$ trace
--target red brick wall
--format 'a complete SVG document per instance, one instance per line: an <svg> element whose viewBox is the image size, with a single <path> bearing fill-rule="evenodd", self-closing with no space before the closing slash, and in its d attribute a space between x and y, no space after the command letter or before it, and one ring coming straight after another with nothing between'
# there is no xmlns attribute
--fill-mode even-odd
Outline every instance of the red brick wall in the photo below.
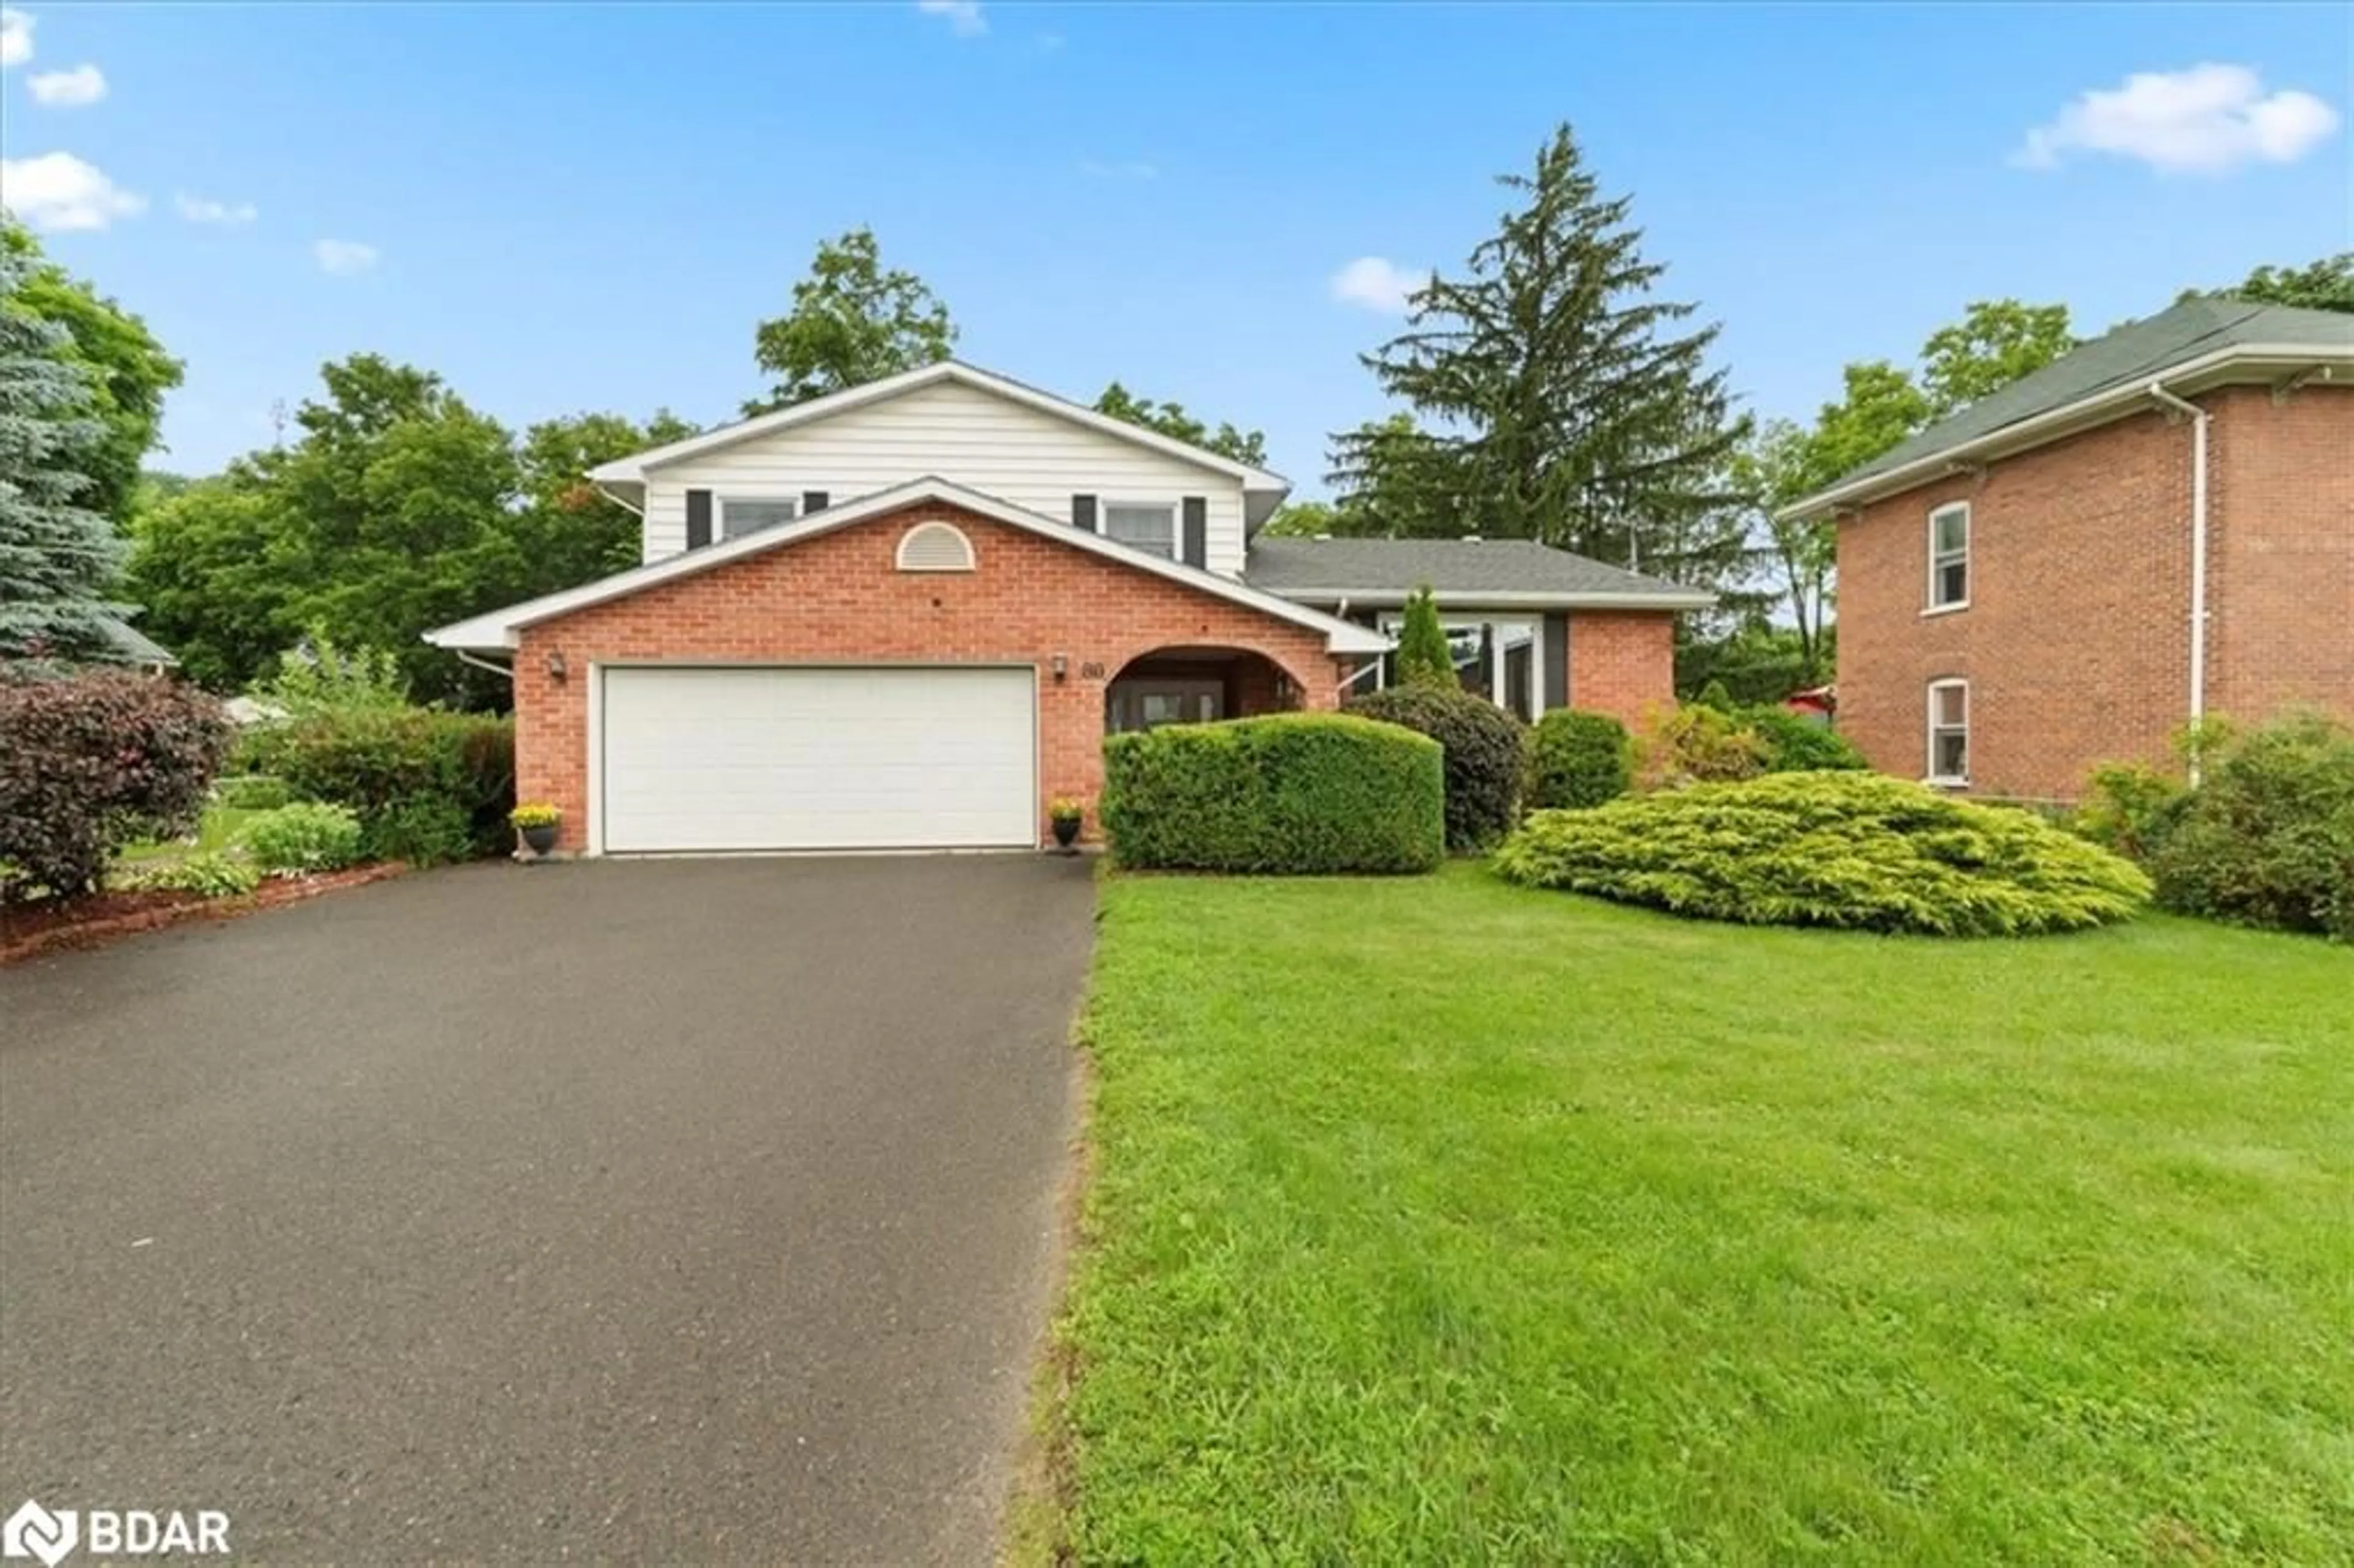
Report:
<svg viewBox="0 0 2354 1568"><path fill-rule="evenodd" d="M2275 405L2268 388L2232 388L2211 399L2210 591L2208 710L2254 724L2293 703L2323 705L2354 718L2354 388L2312 386Z"/></svg>
<svg viewBox="0 0 2354 1568"><path fill-rule="evenodd" d="M1578 611L1569 616L1569 702L1574 708L1612 715L1633 727L1640 724L1651 710L1674 704L1674 617L1666 613Z"/></svg>
<svg viewBox="0 0 2354 1568"><path fill-rule="evenodd" d="M579 851L587 841L587 714L593 689L589 665L601 661L1029 662L1040 670L1041 834L1045 799L1073 795L1091 805L1100 790L1105 687L1128 662L1158 647L1184 646L1250 649L1280 665L1297 689L1296 706L1331 708L1338 674L1321 634L1133 567L939 503L925 503L615 599L525 630L515 660L518 798L553 802L564 810L562 846ZM910 525L938 516L958 524L973 542L979 570L970 574L908 574L895 569L895 546ZM548 654L561 652L568 678L560 683L547 675ZM1066 680L1055 682L1050 662L1057 652L1067 659Z"/></svg>
<svg viewBox="0 0 2354 1568"><path fill-rule="evenodd" d="M2189 711L2191 426L2154 409L1995 463L1982 476L1955 475L1873 503L1839 526L1839 724L1879 768L1914 779L1925 772L1925 684L1954 675L1971 682L1972 787L1978 794L2073 799L2096 764L2131 758L2163 763ZM2233 389L2200 399L2211 410L2209 711L2256 716L2293 695L2354 711L2354 393L2311 387L2276 408L2265 389ZM1972 503L1971 604L1960 611L1925 615L1928 512L1960 499Z"/></svg>

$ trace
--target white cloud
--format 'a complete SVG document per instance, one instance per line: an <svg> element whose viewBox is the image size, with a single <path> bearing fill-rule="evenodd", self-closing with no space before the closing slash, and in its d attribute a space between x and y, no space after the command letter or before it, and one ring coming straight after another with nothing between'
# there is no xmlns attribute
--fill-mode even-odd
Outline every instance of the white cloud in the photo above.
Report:
<svg viewBox="0 0 2354 1568"><path fill-rule="evenodd" d="M34 229L51 232L103 229L118 217L129 217L145 210L146 197L119 188L103 172L69 154L58 152L22 160L0 160L0 202Z"/></svg>
<svg viewBox="0 0 2354 1568"><path fill-rule="evenodd" d="M1079 164L1080 172L1092 177L1115 180L1148 181L1157 178L1159 170L1151 163L1141 161L1109 161L1085 159Z"/></svg>
<svg viewBox="0 0 2354 1568"><path fill-rule="evenodd" d="M34 54L33 40L34 17L25 12L13 8L0 7L0 69L16 66L29 60Z"/></svg>
<svg viewBox="0 0 2354 1568"><path fill-rule="evenodd" d="M258 218L258 209L252 202L232 203L180 193L175 197L175 208L184 219L195 223L233 226L249 223Z"/></svg>
<svg viewBox="0 0 2354 1568"><path fill-rule="evenodd" d="M106 96L107 85L103 73L95 65L84 64L69 69L32 75L27 79L27 86L34 100L43 105L52 107L81 107L97 102Z"/></svg>
<svg viewBox="0 0 2354 1568"><path fill-rule="evenodd" d="M976 37L987 31L987 24L979 0L917 0L917 7L922 14L946 18L955 35L965 37Z"/></svg>
<svg viewBox="0 0 2354 1568"><path fill-rule="evenodd" d="M2132 73L2119 88L2088 90L2062 108L2052 122L2031 130L2013 161L2030 167L2053 168L2068 152L2103 153L2136 159L2163 172L2223 173L2251 162L2291 163L2324 142L2339 125L2338 111L2312 93L2285 89L2267 93L2259 74L2249 67L2205 63L2174 73Z"/></svg>
<svg viewBox="0 0 2354 1568"><path fill-rule="evenodd" d="M329 274L350 275L369 270L376 266L380 255L375 247L361 242L323 238L313 244L313 255L320 267Z"/></svg>
<svg viewBox="0 0 2354 1568"><path fill-rule="evenodd" d="M1352 260L1331 279L1331 293L1335 300L1386 313L1402 313L1407 310L1411 295L1430 281L1428 270L1402 267L1384 258L1369 256Z"/></svg>

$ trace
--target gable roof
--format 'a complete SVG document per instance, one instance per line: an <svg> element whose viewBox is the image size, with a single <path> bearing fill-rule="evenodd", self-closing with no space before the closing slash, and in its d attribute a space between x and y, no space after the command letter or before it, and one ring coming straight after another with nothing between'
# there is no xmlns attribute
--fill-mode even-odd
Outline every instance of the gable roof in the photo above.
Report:
<svg viewBox="0 0 2354 1568"><path fill-rule="evenodd" d="M1238 461L960 361L945 360L715 429L590 469L588 478L601 482L642 482L647 470L782 431L927 387L948 382L969 387L1238 480L1246 491L1288 492L1290 482L1281 475Z"/></svg>
<svg viewBox="0 0 2354 1568"><path fill-rule="evenodd" d="M1325 602L1395 603L1416 588L1427 586L1442 599L1479 604L1676 609L1707 608L1716 596L1527 540L1451 540L1261 537L1254 541L1246 556L1246 581L1288 598Z"/></svg>
<svg viewBox="0 0 2354 1568"><path fill-rule="evenodd" d="M1900 489L1934 476L1941 460L1956 461L1987 449L2031 445L2140 407L2152 383L2269 367L2285 374L2317 365L2354 364L2354 316L2331 312L2260 304L2238 299L2201 297L2183 302L2152 317L2126 323L1953 414L1781 513L1788 517Z"/></svg>
<svg viewBox="0 0 2354 1568"><path fill-rule="evenodd" d="M928 476L833 505L809 516L693 549L576 588L538 598L428 631L422 641L440 647L466 651L511 650L518 645L520 630L534 624L929 501L940 502L1163 577L1324 634L1331 653L1375 653L1387 649L1387 641L1368 629L1234 580L1139 549L936 476Z"/></svg>

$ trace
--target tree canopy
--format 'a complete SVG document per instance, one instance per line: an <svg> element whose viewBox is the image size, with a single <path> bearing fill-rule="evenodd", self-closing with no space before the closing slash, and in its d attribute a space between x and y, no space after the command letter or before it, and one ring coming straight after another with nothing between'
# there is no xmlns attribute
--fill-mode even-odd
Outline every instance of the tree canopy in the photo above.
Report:
<svg viewBox="0 0 2354 1568"><path fill-rule="evenodd" d="M1658 295L1664 267L1645 258L1628 196L1604 197L1566 123L1539 151L1532 172L1500 177L1520 205L1472 252L1460 274L1439 273L1412 297L1407 331L1363 358L1382 387L1415 417L1336 436L1336 480L1352 490L1381 489L1378 509L1385 533L1426 536L1482 535L1533 539L1621 563L1654 556L1645 536L1688 530L1696 515L1722 511L1732 502L1725 468L1744 425L1732 410L1723 371L1709 365L1716 327L1681 328L1697 308Z"/></svg>
<svg viewBox="0 0 2354 1568"><path fill-rule="evenodd" d="M88 415L98 420L101 430L80 464L90 482L77 501L119 527L127 522L144 459L156 448L164 395L182 383L183 365L165 352L142 320L47 258L29 229L0 216L0 248L25 263L25 270L14 289L19 310L63 328L62 357L90 369Z"/></svg>
<svg viewBox="0 0 2354 1568"><path fill-rule="evenodd" d="M2046 366L2078 346L2065 304L2027 305L2013 299L1970 302L1961 321L1935 331L1924 345L1919 380L1932 417L1939 418L1976 401Z"/></svg>
<svg viewBox="0 0 2354 1568"><path fill-rule="evenodd" d="M95 489L91 470L100 461L108 432L100 418L96 372L77 355L67 325L29 309L23 295L35 269L31 257L0 245L0 660L104 661L113 656L104 620L124 611L107 596L119 565L122 546L107 518L86 503Z"/></svg>
<svg viewBox="0 0 2354 1568"><path fill-rule="evenodd" d="M746 415L758 415L950 357L958 334L947 309L922 280L907 270L883 269L875 237L863 226L818 245L807 276L793 285L791 311L758 323L755 336L755 362L775 383L768 393L743 405Z"/></svg>
<svg viewBox="0 0 2354 1568"><path fill-rule="evenodd" d="M1111 382L1094 404L1096 410L1252 466L1263 467L1267 461L1264 433L1257 429L1244 430L1222 421L1214 431L1204 421L1188 414L1180 404L1136 397L1119 381Z"/></svg>
<svg viewBox="0 0 2354 1568"><path fill-rule="evenodd" d="M2303 267L2263 265L2255 268L2238 284L2216 290L2186 290L2181 297L2187 299L2203 295L2238 298L2262 303L2354 313L2354 249L2329 255Z"/></svg>

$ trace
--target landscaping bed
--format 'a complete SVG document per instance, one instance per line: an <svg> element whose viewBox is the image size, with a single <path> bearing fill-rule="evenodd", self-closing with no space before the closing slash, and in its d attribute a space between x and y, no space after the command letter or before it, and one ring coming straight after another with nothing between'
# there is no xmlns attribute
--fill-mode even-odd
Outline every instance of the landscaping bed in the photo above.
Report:
<svg viewBox="0 0 2354 1568"><path fill-rule="evenodd" d="M2073 935L1976 942L1709 924L1511 885L1462 863L1426 879L1109 878L1086 1034L1098 1075L1089 1136L1095 1170L1057 1360L1075 1384L1048 1417L1059 1503L1034 1553L1085 1562L1617 1563L2327 1562L2354 1536L2354 1365L2342 1354L2354 1171L2354 1060L2342 1019L2354 959L2329 943L2158 916Z"/></svg>
<svg viewBox="0 0 2354 1568"><path fill-rule="evenodd" d="M404 862L375 863L301 877L270 879L246 895L217 898L188 891L155 888L112 891L69 900L47 899L0 906L0 967L60 948L94 946L117 938L198 919L225 919L403 874L410 869Z"/></svg>

